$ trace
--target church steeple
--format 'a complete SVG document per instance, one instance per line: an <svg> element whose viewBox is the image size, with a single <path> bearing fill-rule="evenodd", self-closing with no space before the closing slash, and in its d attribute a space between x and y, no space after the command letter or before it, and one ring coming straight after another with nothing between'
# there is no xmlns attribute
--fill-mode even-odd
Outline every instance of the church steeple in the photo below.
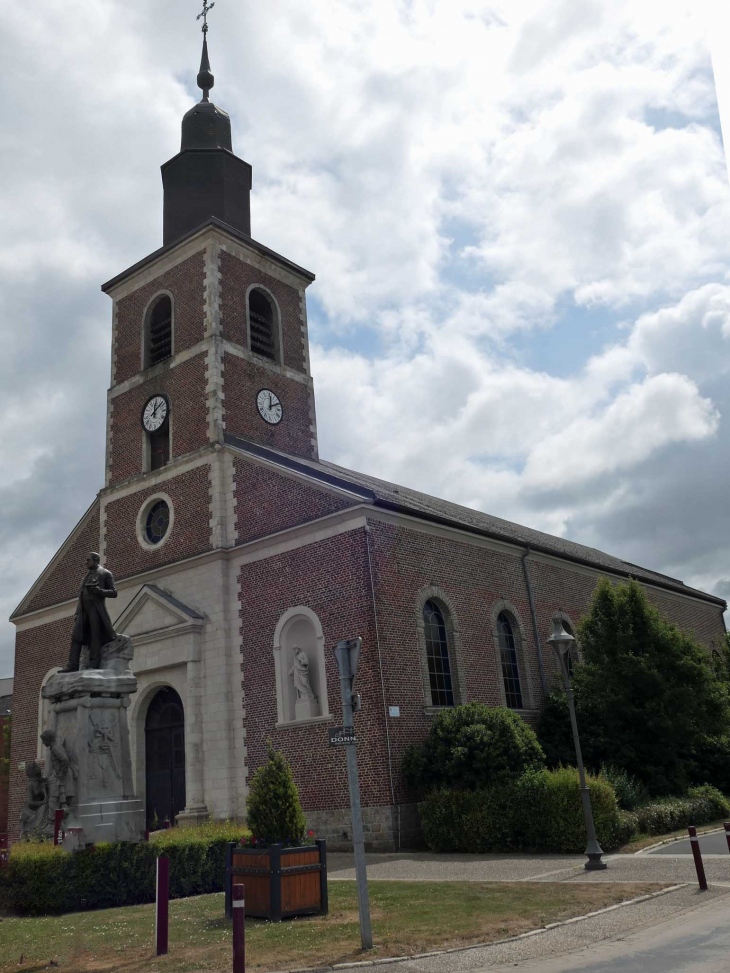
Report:
<svg viewBox="0 0 730 973"><path fill-rule="evenodd" d="M211 102L209 95L215 81L211 71L207 40L207 14L214 5L205 0L203 14L203 49L197 81L204 97L183 117L180 153L162 166L164 198L163 243L168 245L213 217L250 236L250 192L252 184L251 166L233 154L230 118L226 112Z"/></svg>

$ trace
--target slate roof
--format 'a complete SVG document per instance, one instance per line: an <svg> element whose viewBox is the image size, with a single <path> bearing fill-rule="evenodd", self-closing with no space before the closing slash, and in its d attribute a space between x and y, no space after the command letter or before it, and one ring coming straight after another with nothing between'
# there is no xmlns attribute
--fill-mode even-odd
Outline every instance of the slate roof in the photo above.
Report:
<svg viewBox="0 0 730 973"><path fill-rule="evenodd" d="M726 602L722 599L685 585L682 581L623 560L594 548L561 538L447 501L322 460L316 461L290 455L277 450L260 446L227 434L225 442L245 453L249 453L333 485L352 490L377 507L385 508L468 530L486 536L627 577L633 577L661 587L697 597L726 608Z"/></svg>

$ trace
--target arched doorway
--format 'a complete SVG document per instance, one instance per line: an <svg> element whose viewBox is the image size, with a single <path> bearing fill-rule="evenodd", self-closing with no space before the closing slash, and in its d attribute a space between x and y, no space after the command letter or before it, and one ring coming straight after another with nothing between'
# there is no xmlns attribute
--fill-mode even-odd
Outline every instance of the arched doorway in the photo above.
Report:
<svg viewBox="0 0 730 973"><path fill-rule="evenodd" d="M166 686L157 693L148 707L145 725L146 776L146 806L147 828L161 827L165 819L174 824L176 815L184 809L186 801L184 712L181 699L174 689Z"/></svg>

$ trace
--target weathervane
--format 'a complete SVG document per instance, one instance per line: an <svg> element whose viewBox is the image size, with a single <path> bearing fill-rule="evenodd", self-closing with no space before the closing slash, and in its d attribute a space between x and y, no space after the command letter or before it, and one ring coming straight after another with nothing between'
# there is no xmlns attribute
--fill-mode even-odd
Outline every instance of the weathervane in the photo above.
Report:
<svg viewBox="0 0 730 973"><path fill-rule="evenodd" d="M207 0L203 0L203 11L197 15L196 19L199 20L203 17L204 23L202 28L202 32L207 35L208 30L207 17L210 10L215 6L215 2L209 4Z"/></svg>

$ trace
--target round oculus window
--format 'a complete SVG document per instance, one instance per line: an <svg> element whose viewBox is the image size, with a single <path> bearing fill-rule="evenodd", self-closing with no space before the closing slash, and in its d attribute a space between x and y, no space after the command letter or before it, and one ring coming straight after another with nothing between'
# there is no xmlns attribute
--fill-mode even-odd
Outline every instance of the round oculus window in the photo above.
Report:
<svg viewBox="0 0 730 973"><path fill-rule="evenodd" d="M168 504L163 500L157 500L150 509L147 515L145 527L146 538L150 544L157 544L161 542L168 532L170 524L170 510Z"/></svg>

